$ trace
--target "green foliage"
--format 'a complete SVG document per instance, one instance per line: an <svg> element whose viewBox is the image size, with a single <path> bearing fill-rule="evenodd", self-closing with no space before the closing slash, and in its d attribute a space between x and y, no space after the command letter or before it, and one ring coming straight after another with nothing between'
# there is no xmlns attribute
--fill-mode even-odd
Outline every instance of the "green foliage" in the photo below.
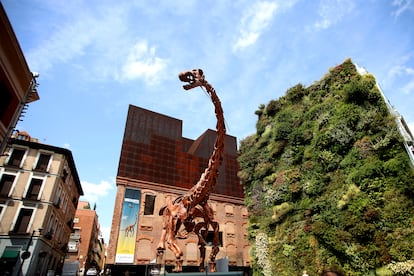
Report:
<svg viewBox="0 0 414 276"><path fill-rule="evenodd" d="M293 208L289 203L285 202L283 204L277 205L273 207L273 213L272 220L276 222L278 222L282 220L292 209Z"/></svg>
<svg viewBox="0 0 414 276"><path fill-rule="evenodd" d="M267 105L265 110L266 114L266 115L270 116L274 116L276 114L282 109L282 105L281 101L277 100L274 100L270 101L268 105Z"/></svg>
<svg viewBox="0 0 414 276"><path fill-rule="evenodd" d="M283 122L285 123L281 123L276 126L275 127L273 133L274 131L274 135L273 135L276 140L287 140L289 136L289 135L293 130L293 128L291 124L287 123Z"/></svg>
<svg viewBox="0 0 414 276"><path fill-rule="evenodd" d="M354 198L359 194L360 190L355 184L350 184L346 192L338 202L337 206L338 206L339 209L344 209L345 206Z"/></svg>
<svg viewBox="0 0 414 276"><path fill-rule="evenodd" d="M263 115L265 107L265 105L263 104L261 104L258 109L258 110L255 111L255 114L259 116L259 118Z"/></svg>
<svg viewBox="0 0 414 276"><path fill-rule="evenodd" d="M414 172L402 143L402 139L381 95L372 75L359 76L351 60L347 60L335 67L319 81L306 88L299 84L287 90L286 95L258 108L257 133L242 140L240 144L240 178L245 190L245 201L250 213L249 220L248 236L252 244L252 265L255 275L295 275L306 269L311 276L328 267L338 267L348 275L409 275L413 273L414 247Z"/></svg>
<svg viewBox="0 0 414 276"><path fill-rule="evenodd" d="M304 88L302 84L299 84L289 89L286 93L286 99L291 103L295 103L301 100L305 94L307 90Z"/></svg>
<svg viewBox="0 0 414 276"><path fill-rule="evenodd" d="M344 86L344 89L345 101L349 103L353 103L361 105L362 104L367 100L368 100L369 93L371 88L367 83L359 80L354 80Z"/></svg>

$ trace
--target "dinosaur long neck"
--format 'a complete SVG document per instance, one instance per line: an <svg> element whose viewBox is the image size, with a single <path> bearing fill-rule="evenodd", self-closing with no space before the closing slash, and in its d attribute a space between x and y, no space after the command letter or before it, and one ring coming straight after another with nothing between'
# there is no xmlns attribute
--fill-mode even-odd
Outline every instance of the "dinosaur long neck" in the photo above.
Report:
<svg viewBox="0 0 414 276"><path fill-rule="evenodd" d="M207 81L203 80L201 85L204 86L214 105L217 122L216 126L217 134L216 141L215 139L214 149L209 159L207 168L205 169L196 185L193 186L190 190L185 196L185 197L190 205L195 206L208 198L210 193L216 182L218 175L218 169L221 163L222 155L224 148L224 140L226 132L223 112L222 108L221 103L214 89Z"/></svg>

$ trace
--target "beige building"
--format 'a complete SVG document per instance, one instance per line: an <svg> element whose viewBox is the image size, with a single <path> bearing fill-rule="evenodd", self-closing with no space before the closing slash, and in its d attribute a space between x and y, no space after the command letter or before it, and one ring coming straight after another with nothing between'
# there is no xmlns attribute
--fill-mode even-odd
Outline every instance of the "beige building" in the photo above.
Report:
<svg viewBox="0 0 414 276"><path fill-rule="evenodd" d="M38 143L36 139L31 139L27 133L19 133L11 139L5 151L5 155L0 157L0 271L8 272L12 275L45 275L52 271L58 273L62 269L63 263L79 197L83 194L82 188L71 151L66 149Z"/></svg>
<svg viewBox="0 0 414 276"><path fill-rule="evenodd" d="M117 188L110 238L107 253L107 266L117 275L128 271L137 275L145 275L145 269L149 268L156 255L156 248L160 238L162 226L162 218L158 213L168 196L176 197L185 193L195 184L206 167L216 139L216 131L208 130L195 140L182 137L182 121L131 105L128 112L116 182ZM235 137L227 135L225 139L225 149L217 183L210 195L210 204L220 225L220 251L217 256L217 260L225 260L230 270L248 270L250 265L249 256L249 246L247 238L247 209L244 205L244 195L237 174L239 168L237 160L237 143ZM184 253L183 271L198 271L199 248L197 236L190 232L187 239L180 240L179 244ZM176 259L168 248L164 255L163 264L170 272ZM207 243L212 241L212 229L209 229ZM208 244L206 257L212 248Z"/></svg>

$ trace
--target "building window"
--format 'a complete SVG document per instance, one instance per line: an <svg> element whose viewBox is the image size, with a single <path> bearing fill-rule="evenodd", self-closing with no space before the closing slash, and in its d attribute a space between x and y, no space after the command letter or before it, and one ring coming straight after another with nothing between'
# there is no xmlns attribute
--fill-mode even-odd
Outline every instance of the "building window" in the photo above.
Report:
<svg viewBox="0 0 414 276"><path fill-rule="evenodd" d="M235 238L235 224L232 222L227 222L225 225L226 232L226 236L229 238Z"/></svg>
<svg viewBox="0 0 414 276"><path fill-rule="evenodd" d="M26 199L37 200L40 193L41 188L43 181L42 179L34 178L32 178L30 184L30 185L25 197Z"/></svg>
<svg viewBox="0 0 414 276"><path fill-rule="evenodd" d="M11 154L7 164L10 166L16 167L20 167L24 156L26 151L27 150L19 149L14 148Z"/></svg>
<svg viewBox="0 0 414 276"><path fill-rule="evenodd" d="M241 211L242 215L243 218L247 218L248 217L248 213L247 208L245 208L243 207Z"/></svg>
<svg viewBox="0 0 414 276"><path fill-rule="evenodd" d="M234 209L232 205L225 205L225 213L226 217L233 217L234 215Z"/></svg>
<svg viewBox="0 0 414 276"><path fill-rule="evenodd" d="M1 201L0 204L0 220L1 222L5 213L6 207L7 209L7 205L6 201Z"/></svg>
<svg viewBox="0 0 414 276"><path fill-rule="evenodd" d="M208 231L208 232L207 236L205 240L207 244L207 246L211 246L213 245L214 235L214 231ZM223 245L223 234L221 231L217 234L219 234L219 241L220 245L218 246L222 247ZM204 237L206 230L201 230L201 233Z"/></svg>
<svg viewBox="0 0 414 276"><path fill-rule="evenodd" d="M41 153L40 154L35 167L34 170L41 172L46 172L48 168L49 163L51 159L51 154Z"/></svg>
<svg viewBox="0 0 414 276"><path fill-rule="evenodd" d="M154 211L155 199L155 195L151 195L147 194L145 196L145 202L144 215L153 215Z"/></svg>
<svg viewBox="0 0 414 276"><path fill-rule="evenodd" d="M31 209L21 208L16 223L14 227L13 232L20 233L27 233L28 226L33 212L33 209Z"/></svg>
<svg viewBox="0 0 414 276"><path fill-rule="evenodd" d="M28 134L24 133L22 133L18 132L16 139L26 141L30 141L30 136Z"/></svg>
<svg viewBox="0 0 414 276"><path fill-rule="evenodd" d="M56 193L53 203L55 207L60 208L61 200L61 194L62 190L60 186L59 186Z"/></svg>
<svg viewBox="0 0 414 276"><path fill-rule="evenodd" d="M68 244L68 252L71 253L78 252L79 243L75 241L69 241Z"/></svg>
<svg viewBox="0 0 414 276"><path fill-rule="evenodd" d="M66 182L66 180L69 174L67 169L65 168L67 167L65 167L62 172L62 178L63 182Z"/></svg>
<svg viewBox="0 0 414 276"><path fill-rule="evenodd" d="M62 207L65 211L67 208L68 197L66 193L67 192L63 192L63 207Z"/></svg>
<svg viewBox="0 0 414 276"><path fill-rule="evenodd" d="M198 261L198 253L199 251L197 247L197 243L190 242L192 243L186 243L186 254L185 254L187 261L187 263L189 263L193 265L197 265Z"/></svg>
<svg viewBox="0 0 414 276"><path fill-rule="evenodd" d="M78 200L76 197L73 197L72 200L73 205L76 209L77 208Z"/></svg>
<svg viewBox="0 0 414 276"><path fill-rule="evenodd" d="M52 227L53 229L54 218L54 214L52 213L48 223L48 225L45 232L44 237L50 240L51 238L52 240L53 235L53 231Z"/></svg>
<svg viewBox="0 0 414 276"><path fill-rule="evenodd" d="M11 191L12 186L15 179L15 175L4 174L1 176L0 183L0 196L4 197L8 197Z"/></svg>

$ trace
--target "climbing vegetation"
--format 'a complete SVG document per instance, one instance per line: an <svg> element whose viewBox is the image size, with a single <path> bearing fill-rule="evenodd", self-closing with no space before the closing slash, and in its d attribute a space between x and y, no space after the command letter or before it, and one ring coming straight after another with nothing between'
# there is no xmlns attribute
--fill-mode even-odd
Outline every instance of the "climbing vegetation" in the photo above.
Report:
<svg viewBox="0 0 414 276"><path fill-rule="evenodd" d="M347 60L332 69L321 79L308 87L299 84L289 89L285 95L260 106L256 113L258 117L256 133L241 141L239 162L241 168L239 174L246 196L245 201L250 213L248 235L252 245L252 257L254 275L298 275L305 269L311 276L328 267L338 267L348 275L414 275L414 172L393 118L390 114L372 75L359 75L351 60Z"/></svg>

